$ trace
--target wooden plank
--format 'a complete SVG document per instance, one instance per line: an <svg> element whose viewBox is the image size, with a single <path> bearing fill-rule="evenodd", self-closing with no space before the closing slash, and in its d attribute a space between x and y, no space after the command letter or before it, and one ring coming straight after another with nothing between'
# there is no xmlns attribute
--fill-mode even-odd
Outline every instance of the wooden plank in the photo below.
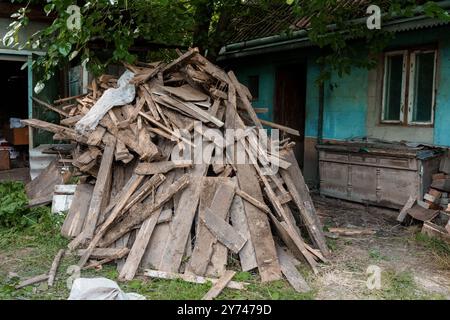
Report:
<svg viewBox="0 0 450 320"><path fill-rule="evenodd" d="M155 97L155 101L164 105L168 107L171 107L177 110L187 114L203 122L210 122L214 124L218 127L222 127L224 123L218 119L194 104L193 103L185 102L180 101L169 96L158 96L160 97Z"/></svg>
<svg viewBox="0 0 450 320"><path fill-rule="evenodd" d="M284 249L277 245L277 252L282 272L288 281L295 290L300 293L305 293L310 291L311 289L303 277L299 272L296 267L292 256L287 253Z"/></svg>
<svg viewBox="0 0 450 320"><path fill-rule="evenodd" d="M58 161L55 159L42 171L40 175L33 180L26 184L25 190L29 199L34 199L48 197L52 198L55 185L60 184L64 184L64 178L62 174L60 174L60 170L58 167Z"/></svg>
<svg viewBox="0 0 450 320"><path fill-rule="evenodd" d="M185 274L174 273L155 270L146 269L144 272L144 276L147 276L153 278L172 280L180 279L187 282L200 284L204 284L209 282L213 284L217 283L220 279L209 278L200 276ZM250 283L243 282L229 281L226 287L232 289L241 290L245 290L247 285Z"/></svg>
<svg viewBox="0 0 450 320"><path fill-rule="evenodd" d="M64 249L60 249L56 255L52 263L50 270L48 274L48 285L49 287L53 286L55 279L58 267L63 256L65 252L65 250Z"/></svg>
<svg viewBox="0 0 450 320"><path fill-rule="evenodd" d="M94 186L87 184L79 184L76 189L73 200L68 213L63 224L61 228L61 234L66 237L70 238L78 236L82 230L87 213L88 213L90 201L92 196Z"/></svg>
<svg viewBox="0 0 450 320"><path fill-rule="evenodd" d="M236 189L236 194L238 195L247 202L251 204L262 211L266 213L270 213L271 211L269 207L264 203L260 201L259 201L247 193L243 191L240 189Z"/></svg>
<svg viewBox="0 0 450 320"><path fill-rule="evenodd" d="M192 255L187 268L187 271L198 275L205 275L212 256L214 251L214 246L217 241L214 236L206 226L203 220L208 213L208 208L212 208L215 215L224 221L227 218L229 209L233 200L235 186L230 183L223 183L227 180L216 178L204 178L201 194L201 205L199 209L199 221L197 225L196 235L196 239Z"/></svg>
<svg viewBox="0 0 450 320"><path fill-rule="evenodd" d="M241 235L228 223L224 220L217 216L218 215L208 208L207 207L205 216L202 219L206 226L209 230L214 236L219 241L229 249L235 253L238 254L248 240Z"/></svg>
<svg viewBox="0 0 450 320"><path fill-rule="evenodd" d="M92 239L98 220L100 213L101 206L104 195L105 197L104 191L107 186L106 185L111 174L112 165L114 157L115 145L115 140L105 147L105 149L103 153L99 171L96 182L91 199L87 216L85 222L83 230L83 234L85 237L85 239Z"/></svg>
<svg viewBox="0 0 450 320"><path fill-rule="evenodd" d="M252 106L247 96L241 86L241 85L236 77L233 72L234 71L228 71L228 76L231 81L236 89L237 93L244 105L245 109L249 115L251 119L256 126L258 128L262 129L263 127Z"/></svg>
<svg viewBox="0 0 450 320"><path fill-rule="evenodd" d="M313 242L325 257L329 256L330 252L327 246L323 232L323 227L317 215L313 202L309 193L309 190L305 182L301 171L295 158L294 151L290 150L280 154L292 165L287 169L280 169L280 173L292 197L294 202L298 208L302 219Z"/></svg>
<svg viewBox="0 0 450 320"><path fill-rule="evenodd" d="M33 101L39 104L40 105L45 107L61 115L66 118L69 117L69 114L62 110L50 104L36 98L37 97L32 97Z"/></svg>
<svg viewBox="0 0 450 320"><path fill-rule="evenodd" d="M212 300L218 296L228 284L237 272L231 270L227 270L224 274L203 297L202 300Z"/></svg>
<svg viewBox="0 0 450 320"><path fill-rule="evenodd" d="M36 119L26 119L21 121L22 123L29 126L58 134L64 138L61 140L72 140L77 141L84 144L87 144L87 139L85 136L77 134L74 129L69 128L51 123Z"/></svg>
<svg viewBox="0 0 450 320"><path fill-rule="evenodd" d="M15 285L15 289L19 289L27 286L30 285L46 281L49 277L48 274L42 274L25 280L20 282L16 287Z"/></svg>
<svg viewBox="0 0 450 320"><path fill-rule="evenodd" d="M102 139L106 132L106 128L102 127L103 126L98 125L93 132L90 133L88 137L87 142L88 145L97 146L101 144Z"/></svg>
<svg viewBox="0 0 450 320"><path fill-rule="evenodd" d="M242 249L239 253L239 258L242 270L243 271L249 271L257 267L257 263L256 258L254 247L250 236L248 224L247 217L245 213L244 204L242 198L236 194L233 200L230 210L230 216L233 227L242 235L247 239L247 241Z"/></svg>
<svg viewBox="0 0 450 320"><path fill-rule="evenodd" d="M179 268L181 264L185 247L192 225L199 201L201 187L201 183L192 183L181 194L176 212L171 224L171 231L158 269L164 271L178 272ZM194 159L199 158L203 155L203 160L201 164L196 164L188 171L193 179L205 176L207 172L214 147L213 149L209 142L203 142L203 148L195 148L194 151L195 152Z"/></svg>
<svg viewBox="0 0 450 320"><path fill-rule="evenodd" d="M142 175L151 175L161 173L166 173L176 168L188 168L192 166L192 160L178 160L176 161L167 161L153 162L149 163L147 162L143 162L139 163L135 170L136 173Z"/></svg>
<svg viewBox="0 0 450 320"><path fill-rule="evenodd" d="M113 247L107 248L95 248L92 252L90 258L95 259L101 259L99 260L116 256L120 253L122 252L123 246L122 247L116 248L111 248ZM79 249L75 252L78 256L82 256L86 253L86 249Z"/></svg>
<svg viewBox="0 0 450 320"><path fill-rule="evenodd" d="M299 131L282 125L265 120L261 119L260 118L260 122L264 125L274 128L278 129L292 135L299 136L301 136Z"/></svg>
<svg viewBox="0 0 450 320"><path fill-rule="evenodd" d="M159 219L162 209L162 205L145 220L137 233L134 243L124 265L121 270L119 276L119 280L132 280L134 277L139 266L155 227ZM150 201L154 201L163 195L170 187L173 182L175 174L174 172L170 172L166 177L166 179L158 189L155 195L155 198L149 197L146 202Z"/></svg>
<svg viewBox="0 0 450 320"><path fill-rule="evenodd" d="M412 208L416 201L416 197L414 196L409 196L409 197L403 208L401 210L397 218L398 223L399 222L403 222L407 215L408 210Z"/></svg>
<svg viewBox="0 0 450 320"><path fill-rule="evenodd" d="M178 68L181 68L184 63L198 53L198 49L197 48L193 48L191 49L190 49L182 55L168 64L162 69L163 73L168 73Z"/></svg>
<svg viewBox="0 0 450 320"><path fill-rule="evenodd" d="M104 258L98 261L93 262L83 267L83 270L95 268L101 265L108 263L112 261L121 259L129 253L130 249L126 247L121 247L123 248L116 248L118 249L114 254Z"/></svg>
<svg viewBox="0 0 450 320"><path fill-rule="evenodd" d="M422 228L421 233L424 234L428 235L430 237L439 239L444 241L450 244L450 236L449 231L444 228L429 221L425 221Z"/></svg>
<svg viewBox="0 0 450 320"><path fill-rule="evenodd" d="M432 188L435 189L445 192L450 192L450 178L445 178L447 179L441 179L433 181L431 185Z"/></svg>
<svg viewBox="0 0 450 320"><path fill-rule="evenodd" d="M187 174L172 184L161 194L159 198L155 199L155 202L139 204L135 207L122 219L120 223L114 225L110 229L103 237L99 244L102 247L107 247L122 236L132 230L134 226L138 225L151 216L177 193L189 185L190 179Z"/></svg>
<svg viewBox="0 0 450 320"><path fill-rule="evenodd" d="M365 228L329 228L329 232L337 234L343 236L349 236L368 235L372 235L376 233L374 230Z"/></svg>
<svg viewBox="0 0 450 320"><path fill-rule="evenodd" d="M141 264L145 268L155 268L160 265L163 254L165 250L170 233L171 225L173 222L173 217L171 222L167 223L158 224L155 228L153 232L149 243ZM179 179L184 173L184 169L174 169L175 177L175 181ZM177 193L173 198L173 205L178 202L179 196ZM176 206L174 209L174 213L176 213Z"/></svg>
<svg viewBox="0 0 450 320"><path fill-rule="evenodd" d="M254 246L258 268L262 282L266 282L281 279L281 271L277 256L274 242L267 217L265 213L248 202L244 202L245 213L247 217L247 221L250 221L249 228L251 240ZM255 169L251 165L246 164L242 165L237 165L237 175L240 188L260 202L264 201Z"/></svg>
<svg viewBox="0 0 450 320"><path fill-rule="evenodd" d="M113 210L106 220L98 229L95 235L92 239L87 249L85 254L80 258L79 265L80 267L84 266L88 259L92 250L96 247L98 243L112 223L119 217L122 211L130 197L140 184L142 182L143 176L133 175L125 186L123 191L120 196ZM113 151L110 152L113 153Z"/></svg>
<svg viewBox="0 0 450 320"><path fill-rule="evenodd" d="M187 102L195 102L208 100L209 96L187 84L188 85L183 85L179 87L160 86L159 88Z"/></svg>

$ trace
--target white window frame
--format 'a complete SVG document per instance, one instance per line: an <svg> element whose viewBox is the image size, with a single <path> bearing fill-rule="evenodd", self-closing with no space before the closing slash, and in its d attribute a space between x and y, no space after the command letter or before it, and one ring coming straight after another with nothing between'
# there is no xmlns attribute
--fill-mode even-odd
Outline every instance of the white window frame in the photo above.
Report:
<svg viewBox="0 0 450 320"><path fill-rule="evenodd" d="M409 125L434 125L434 114L436 94L436 83L437 61L437 50L415 50L410 53L410 64L409 77L408 100L408 118L407 120ZM431 117L430 121L413 121L413 108L414 98L415 90L414 92L415 84L415 73L416 55L419 53L423 54L426 53L434 53L433 83L432 90L432 96Z"/></svg>
<svg viewBox="0 0 450 320"><path fill-rule="evenodd" d="M381 123L399 124L404 122L404 115L405 99L406 93L405 95L406 83L406 70L407 66L408 50L400 50L398 51L394 51L386 52L384 56L383 85L382 101L381 118ZM402 81L402 86L401 90L402 94L401 96L400 111L399 120L385 120L385 115L386 99L388 80L387 78L388 58L392 56L398 56L403 55Z"/></svg>

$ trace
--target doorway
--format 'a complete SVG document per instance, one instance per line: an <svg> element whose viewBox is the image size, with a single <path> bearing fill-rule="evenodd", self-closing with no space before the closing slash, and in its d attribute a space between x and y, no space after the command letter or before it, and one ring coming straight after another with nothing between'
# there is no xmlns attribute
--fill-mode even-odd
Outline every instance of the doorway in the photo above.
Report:
<svg viewBox="0 0 450 320"><path fill-rule="evenodd" d="M306 64L292 64L281 66L277 68L276 73L275 102L275 122L300 131L300 136L288 135L295 144L294 153L301 169L303 169L304 161L304 144L305 122L306 87ZM280 132L280 135L284 133Z"/></svg>
<svg viewBox="0 0 450 320"><path fill-rule="evenodd" d="M29 103L28 96L28 68L21 68L28 59L20 57L16 59L0 60L0 96L2 97L0 101L0 171L19 169L24 169L29 167L28 156L29 134L29 129L21 124L20 120L28 118Z"/></svg>

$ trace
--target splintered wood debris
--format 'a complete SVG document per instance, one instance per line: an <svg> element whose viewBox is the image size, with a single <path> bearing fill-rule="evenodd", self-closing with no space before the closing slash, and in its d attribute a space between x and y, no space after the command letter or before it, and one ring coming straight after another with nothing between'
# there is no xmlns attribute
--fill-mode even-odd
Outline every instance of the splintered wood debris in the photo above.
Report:
<svg viewBox="0 0 450 320"><path fill-rule="evenodd" d="M41 105L57 112L62 118L59 125L35 119L22 120L25 125L54 133L54 139L75 143L70 158L63 161L72 165L72 175L79 178L79 185L72 187L72 201L61 233L72 240L68 247L80 256L79 267L84 268L97 267L104 263L117 261L120 280L132 280L140 269L149 277L178 278L196 282L213 279L216 285L206 298L214 298L225 287L244 288L231 280L234 273L229 271L229 255L239 259L243 271L257 270L262 282L281 279L283 273L299 292L309 288L289 260L294 257L304 262L317 272L317 264L329 255L320 223L303 177L292 150L293 143L287 137L278 145L269 144L267 149L262 148L258 138L268 138L262 124L277 128L286 134L298 134L295 130L268 122L261 123L251 103L251 95L248 89L238 81L232 71L226 72L208 61L193 48L167 64L161 63L124 65L133 75L131 81L119 87L117 77L105 75L93 80L87 95L57 100L54 105L37 101ZM136 93L133 100L121 106L102 98L106 109L92 108L111 88L119 92L124 87ZM61 179L47 170L43 173L48 181L46 190L39 190L39 185L32 182L33 196L48 199L48 190L63 183ZM233 147L234 152L220 153L220 147ZM235 130L236 134L230 139L225 138L227 130ZM235 160L241 155L249 160L244 163ZM269 170L276 164L280 170Z"/></svg>

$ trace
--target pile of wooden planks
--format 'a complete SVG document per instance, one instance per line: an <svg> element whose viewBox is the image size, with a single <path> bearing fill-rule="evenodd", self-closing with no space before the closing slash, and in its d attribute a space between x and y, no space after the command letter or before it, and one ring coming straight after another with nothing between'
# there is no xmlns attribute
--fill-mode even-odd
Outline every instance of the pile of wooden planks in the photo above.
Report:
<svg viewBox="0 0 450 320"><path fill-rule="evenodd" d="M57 100L54 105L43 104L63 117L58 125L35 119L23 120L28 126L53 132L55 140L75 141L76 145L72 152L73 175L80 177L62 231L63 235L72 239L69 248L80 256L79 267L93 268L112 261L117 263L121 280L132 280L140 269L146 269L145 275L193 279L188 276L222 278L218 287L237 286L230 281L234 273L227 271L230 254L237 258L243 271L258 270L262 282L282 279L282 273L297 291L310 290L295 266L302 260L316 272L318 263L326 260L329 253L309 192L292 151L293 143L287 138L267 152L261 149L253 133L263 127L251 104L251 95L248 89L238 81L232 71L227 73L201 56L196 49L190 49L170 63L141 63L124 66L135 75L131 81L135 87L136 97L130 104L113 106L101 119L95 129L89 132L76 131L76 123L84 118L106 91L117 86L117 77L104 75L92 81L88 94ZM214 129L223 134L228 129L240 130L242 134L226 142L249 156L250 162L218 161L218 139L206 129ZM201 161L174 159L174 150L184 155L200 156ZM289 134L296 134L294 130L265 121L264 125L272 126ZM280 170L269 173L266 169L276 163ZM218 292L212 292L207 298L215 297ZM226 154L225 158L236 156Z"/></svg>

